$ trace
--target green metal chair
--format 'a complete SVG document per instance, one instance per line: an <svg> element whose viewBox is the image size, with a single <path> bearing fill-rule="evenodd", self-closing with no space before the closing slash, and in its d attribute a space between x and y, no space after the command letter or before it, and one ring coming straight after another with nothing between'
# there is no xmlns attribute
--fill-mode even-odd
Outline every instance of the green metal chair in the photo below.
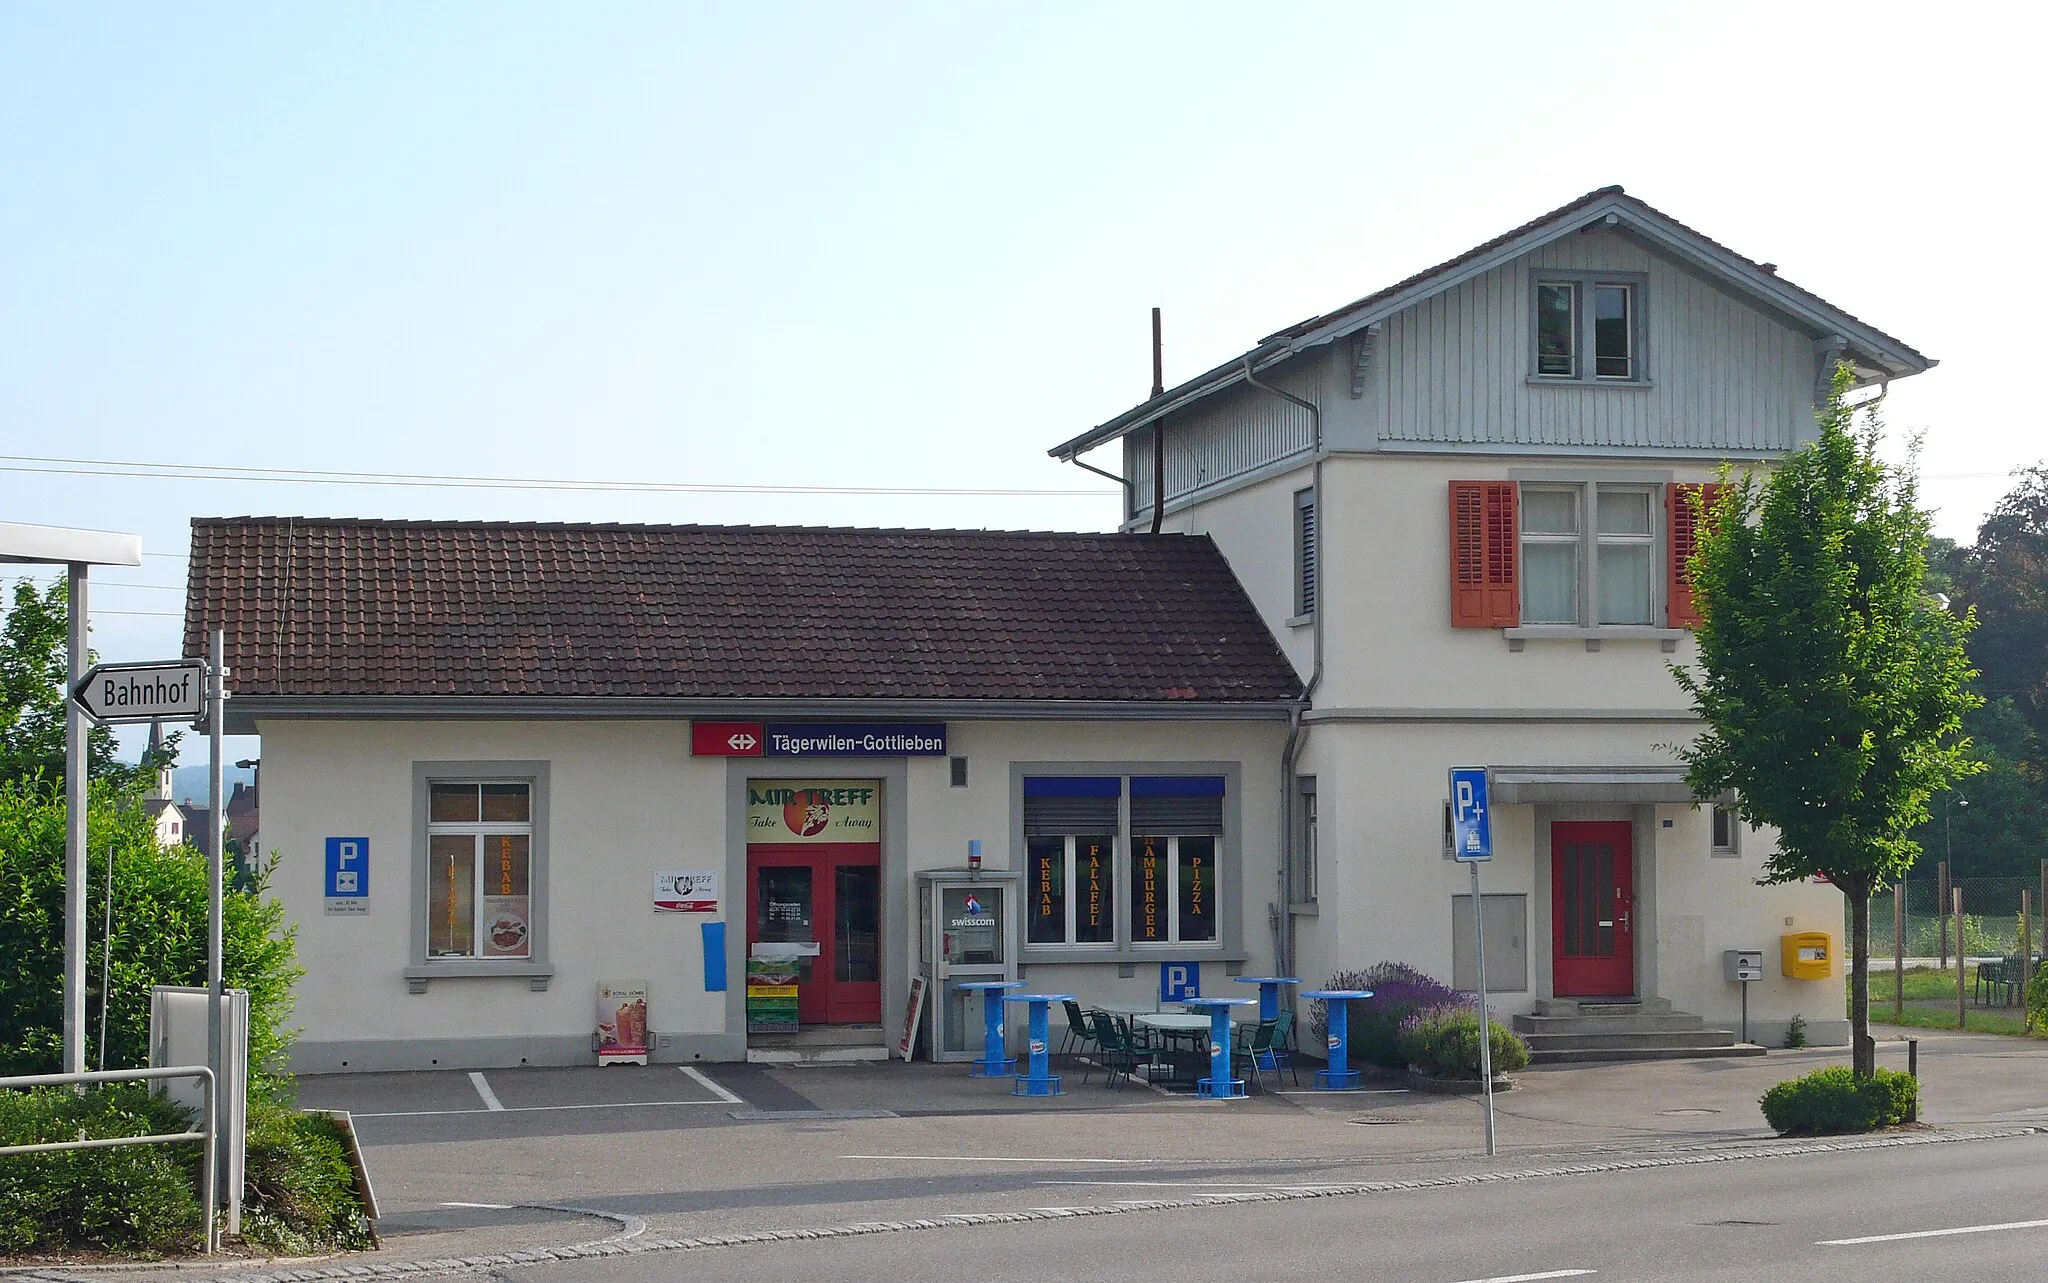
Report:
<svg viewBox="0 0 2048 1283"><path fill-rule="evenodd" d="M1079 1058L1090 1049L1095 1040L1087 1015L1076 1001L1069 999L1063 1003L1067 1024L1066 1030L1059 1053L1071 1065L1078 1063Z"/></svg>
<svg viewBox="0 0 2048 1283"><path fill-rule="evenodd" d="M1095 1011L1088 1014L1093 1028L1098 1060L1106 1070L1106 1086L1117 1086L1117 1075L1122 1074L1126 1080L1133 1076L1140 1055L1131 1044L1127 1033L1120 1029L1108 1013ZM1084 1071L1083 1080L1084 1084L1088 1073Z"/></svg>
<svg viewBox="0 0 2048 1283"><path fill-rule="evenodd" d="M1241 1061L1243 1066L1243 1076L1264 1093L1263 1075L1268 1054L1275 1050L1278 1020L1261 1020L1256 1026L1248 1026L1249 1034L1240 1036L1234 1040L1231 1057L1234 1076L1238 1074Z"/></svg>

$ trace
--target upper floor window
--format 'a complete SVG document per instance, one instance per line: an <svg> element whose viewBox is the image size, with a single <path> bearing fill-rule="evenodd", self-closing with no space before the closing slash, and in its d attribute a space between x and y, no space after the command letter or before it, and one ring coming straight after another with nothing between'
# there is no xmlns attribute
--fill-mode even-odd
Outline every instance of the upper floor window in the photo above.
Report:
<svg viewBox="0 0 2048 1283"><path fill-rule="evenodd" d="M1589 482L1451 482L1452 622L1455 627L1559 626L1563 627L1642 626L1688 627L1699 622L1691 591L1689 566L1703 513L1711 510L1722 488L1718 485Z"/></svg>
<svg viewBox="0 0 2048 1283"><path fill-rule="evenodd" d="M1645 283L1639 274L1549 273L1540 273L1534 283L1534 353L1532 374L1537 379L1643 383L1641 300Z"/></svg>
<svg viewBox="0 0 2048 1283"><path fill-rule="evenodd" d="M1296 600L1294 613L1299 617L1314 615L1316 604L1318 543L1317 538L1315 490L1303 489L1295 493Z"/></svg>

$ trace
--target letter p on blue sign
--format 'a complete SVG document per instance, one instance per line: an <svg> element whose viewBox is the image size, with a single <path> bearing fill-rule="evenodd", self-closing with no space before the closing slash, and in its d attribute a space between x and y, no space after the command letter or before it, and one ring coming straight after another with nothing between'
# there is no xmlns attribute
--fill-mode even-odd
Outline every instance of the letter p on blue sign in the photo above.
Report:
<svg viewBox="0 0 2048 1283"><path fill-rule="evenodd" d="M1201 996L1199 963L1161 963L1160 998L1161 1002L1174 1002Z"/></svg>
<svg viewBox="0 0 2048 1283"><path fill-rule="evenodd" d="M369 845L367 837L327 837L325 841L325 859L324 894L329 899L365 899L369 889L368 849Z"/></svg>

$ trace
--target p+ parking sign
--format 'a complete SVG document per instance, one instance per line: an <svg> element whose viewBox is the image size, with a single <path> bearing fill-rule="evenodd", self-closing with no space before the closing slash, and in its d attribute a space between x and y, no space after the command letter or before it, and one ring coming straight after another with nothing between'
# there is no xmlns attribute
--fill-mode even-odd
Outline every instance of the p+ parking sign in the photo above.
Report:
<svg viewBox="0 0 2048 1283"><path fill-rule="evenodd" d="M1489 861L1492 857L1491 840L1491 810L1488 795L1488 773L1484 767L1454 767L1449 771L1450 793L1453 827L1453 855L1461 862Z"/></svg>
<svg viewBox="0 0 2048 1283"><path fill-rule="evenodd" d="M325 913L351 915L367 913L369 888L369 843L367 837L327 837L325 843L324 896Z"/></svg>

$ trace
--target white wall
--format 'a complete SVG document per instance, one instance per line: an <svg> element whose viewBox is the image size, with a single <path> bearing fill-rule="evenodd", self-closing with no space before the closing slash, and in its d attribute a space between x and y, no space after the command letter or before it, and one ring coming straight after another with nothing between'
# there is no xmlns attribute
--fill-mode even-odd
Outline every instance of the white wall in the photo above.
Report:
<svg viewBox="0 0 2048 1283"><path fill-rule="evenodd" d="M1237 850L1244 945L1260 968L1273 960L1265 910L1278 885L1278 765L1284 722L953 722L949 750L969 759L969 787L952 789L945 758L820 760L691 758L687 721L276 721L261 723L265 769L265 841L279 861L272 883L298 933L299 956L308 973L297 988L300 1070L588 1063L596 983L611 978L648 979L651 1032L672 1037L669 1058L728 1058L745 1046L730 993L705 992L699 915L655 915L651 909L652 873L665 869L719 869L734 958L744 949L744 867L727 832L732 783L753 772L853 779L902 772L907 831L885 836L885 1021L899 1009L911 970L910 871L963 865L968 839L984 840L988 868L1022 867L1022 852L1011 850L1010 762L1236 762L1239 766ZM555 972L544 993L522 978L438 978L411 994L403 974L412 960L413 764L417 761L549 761L547 950ZM370 911L360 916L327 916L322 910L322 858L327 836L361 836L370 839ZM1072 986L1099 1001L1148 995L1157 981L1156 967L1119 978L1115 965L1033 968L1033 980ZM1221 962L1205 969L1212 989L1223 982ZM745 981L736 965L727 980L737 990Z"/></svg>

